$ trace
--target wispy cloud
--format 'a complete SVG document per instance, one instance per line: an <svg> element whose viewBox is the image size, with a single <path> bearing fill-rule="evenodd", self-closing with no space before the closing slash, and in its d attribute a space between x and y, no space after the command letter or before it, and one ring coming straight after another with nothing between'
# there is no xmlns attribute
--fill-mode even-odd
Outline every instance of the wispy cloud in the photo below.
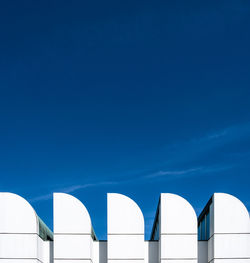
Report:
<svg viewBox="0 0 250 263"><path fill-rule="evenodd" d="M153 178L165 176L174 176L185 175L193 173L199 171L200 171L203 169L200 167L196 168L194 168L183 170L171 170L167 171L161 170L159 171L145 176L145 178Z"/></svg>
<svg viewBox="0 0 250 263"><path fill-rule="evenodd" d="M236 162L231 163L225 162L217 162L217 160L210 160L210 165L201 162L201 158L206 159L206 155L214 152L218 152L218 148L222 146L243 140L250 137L250 122L229 127L206 134L203 136L180 142L170 145L165 149L164 154L166 157L167 161L159 167L151 170L144 170L141 174L137 174L131 170L130 175L123 177L118 177L118 181L111 180L95 182L75 184L67 187L56 189L46 194L37 196L28 200L32 203L48 200L52 198L54 192L72 193L84 189L112 185L122 185L143 182L147 182L152 180L167 181L179 180L183 178L196 177L217 174L230 169L236 166Z"/></svg>
<svg viewBox="0 0 250 263"><path fill-rule="evenodd" d="M45 201L51 199L53 195L53 193L49 193L49 194L40 195L33 198L27 200L31 203L33 203L41 201Z"/></svg>
<svg viewBox="0 0 250 263"><path fill-rule="evenodd" d="M220 166L214 167L199 167L191 168L183 170L162 170L140 176L117 181L106 181L94 183L79 184L57 189L55 189L49 193L42 195L37 196L28 200L30 203L34 203L42 201L46 201L52 199L53 195L53 192L72 193L84 189L98 187L110 185L119 185L132 183L145 182L156 179L167 181L171 180L178 180L182 178L187 178L197 176L201 176L207 173L216 173L225 170L229 169L233 166Z"/></svg>
<svg viewBox="0 0 250 263"><path fill-rule="evenodd" d="M199 138L197 138L198 141L209 141L213 140L220 139L223 141L230 141L247 136L248 137L249 137L250 127L250 122L245 122L247 123L242 123L226 127L226 128L212 132L209 133ZM191 141L194 140L193 138Z"/></svg>
<svg viewBox="0 0 250 263"><path fill-rule="evenodd" d="M79 190L85 189L93 187L97 187L107 185L114 185L118 183L119 182L113 181L104 181L102 182L94 183L90 183L73 185L63 188L56 189L47 194L37 196L28 200L31 203L35 203L40 201L44 201L52 199L53 195L53 192L56 192L69 193L67 194L75 192Z"/></svg>
<svg viewBox="0 0 250 263"><path fill-rule="evenodd" d="M216 139L221 138L227 135L227 129L214 133L208 134L207 137L204 138L207 138L208 140L212 140Z"/></svg>
<svg viewBox="0 0 250 263"><path fill-rule="evenodd" d="M218 174L218 173L232 168L234 166L226 166L223 165L219 166L207 166L190 168L182 170L162 170L155 172L149 174L144 176L144 179L148 180L152 179L153 180L157 179L158 180L170 181L177 180L184 178L198 177L200 176Z"/></svg>
<svg viewBox="0 0 250 263"><path fill-rule="evenodd" d="M185 167L191 166L192 167L199 167L204 165L213 165L217 165L221 162L224 167L226 162L232 162L227 158L230 154L232 156L241 153L243 149L238 146L245 141L249 141L250 137L250 123L249 123L240 124L205 134L199 137L193 138L183 141L176 142L172 144L167 145L162 153L165 157L166 160L164 165L170 167L176 168ZM233 159L234 163L237 160Z"/></svg>

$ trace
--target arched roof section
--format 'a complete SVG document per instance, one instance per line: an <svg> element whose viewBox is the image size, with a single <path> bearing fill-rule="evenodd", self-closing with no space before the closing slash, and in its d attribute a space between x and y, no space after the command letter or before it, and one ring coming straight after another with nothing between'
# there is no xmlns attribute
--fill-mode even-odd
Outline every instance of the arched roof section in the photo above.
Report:
<svg viewBox="0 0 250 263"><path fill-rule="evenodd" d="M85 206L76 198L71 195L63 193L54 193L53 197L54 215L54 234L91 234L92 230L91 219L89 214Z"/></svg>
<svg viewBox="0 0 250 263"><path fill-rule="evenodd" d="M137 204L133 200L126 196L121 194L114 193L110 193L108 196L108 234L144 234L144 218L141 210Z"/></svg>
<svg viewBox="0 0 250 263"><path fill-rule="evenodd" d="M195 212L193 208L189 202L185 199L178 195L174 194L166 193L162 193L160 201L160 213L161 219L160 217L161 227L161 233L168 234L197 234L197 217Z"/></svg>
<svg viewBox="0 0 250 263"><path fill-rule="evenodd" d="M247 209L243 203L237 198L229 194L223 193L215 193L213 197L214 217L214 233L246 233L250 231L249 226L250 223L249 218L249 214Z"/></svg>
<svg viewBox="0 0 250 263"><path fill-rule="evenodd" d="M3 192L5 193L0 193L0 233L6 233L10 234L14 233L39 234L39 225L38 218L35 211L29 203L25 199L18 195L11 193Z"/></svg>

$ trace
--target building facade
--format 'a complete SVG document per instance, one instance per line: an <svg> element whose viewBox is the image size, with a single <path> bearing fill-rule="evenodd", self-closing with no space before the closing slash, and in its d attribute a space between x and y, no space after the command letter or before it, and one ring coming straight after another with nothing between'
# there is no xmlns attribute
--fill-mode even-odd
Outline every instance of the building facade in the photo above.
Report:
<svg viewBox="0 0 250 263"><path fill-rule="evenodd" d="M70 195L62 193L55 193L53 199L54 219L54 233L52 233L39 217L29 203L20 196L10 193L0 193L0 263L141 263L250 263L250 223L249 214L243 203L231 194L215 193L208 202L198 218L193 208L189 202L178 195L165 193L161 194L157 208L151 234L150 240L145 240L144 229L144 217L138 205L132 200L124 195L111 193L107 198L108 209L107 218L107 241L98 240L93 229L90 216L85 206L77 199Z"/></svg>

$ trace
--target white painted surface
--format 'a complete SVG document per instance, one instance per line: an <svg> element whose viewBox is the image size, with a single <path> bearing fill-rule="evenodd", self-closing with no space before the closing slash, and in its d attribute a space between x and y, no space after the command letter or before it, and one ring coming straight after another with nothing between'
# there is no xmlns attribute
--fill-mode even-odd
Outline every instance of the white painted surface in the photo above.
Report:
<svg viewBox="0 0 250 263"><path fill-rule="evenodd" d="M128 262L133 262L133 260L139 261L140 259L144 261L145 250L144 233L144 220L143 215L140 209L136 203L131 199L123 195L119 194L108 194L108 262L111 263L120 262L120 260Z"/></svg>
<svg viewBox="0 0 250 263"><path fill-rule="evenodd" d="M161 196L161 233L164 234L197 234L197 217L195 212L193 208L188 201L180 196L174 194L166 193L162 193Z"/></svg>
<svg viewBox="0 0 250 263"><path fill-rule="evenodd" d="M247 209L241 201L235 197L231 195L222 193L215 193L213 198L214 208L214 233L245 233L250 232L249 214Z"/></svg>
<svg viewBox="0 0 250 263"><path fill-rule="evenodd" d="M245 206L236 198L227 194L214 194L210 210L210 240L197 242L197 218L192 207L186 200L179 196L171 194L161 194L160 215L160 241L144 241L144 219L141 211L137 204L128 197L118 194L108 194L108 241L93 241L91 234L91 221L88 211L80 201L67 194L54 194L54 220L55 238L54 242L44 241L38 236L39 232L38 218L34 210L27 201L17 195L9 193L0 193L0 263L53 263L53 245L54 247L54 263L175 263L197 263L197 253L199 263L250 263L250 223L249 214Z"/></svg>
<svg viewBox="0 0 250 263"><path fill-rule="evenodd" d="M28 202L22 197L12 193L0 193L0 209L1 213L0 220L0 233L16 233L14 234L21 233L38 233L38 227L37 216L34 210Z"/></svg>
<svg viewBox="0 0 250 263"><path fill-rule="evenodd" d="M91 220L88 212L85 206L77 199L71 195L62 193L54 193L53 197L54 213L54 233L57 234L61 233L66 234L87 234L91 233Z"/></svg>
<svg viewBox="0 0 250 263"><path fill-rule="evenodd" d="M109 260L110 263L144 263L146 262L142 259L143 260L135 260L128 259L124 260Z"/></svg>
<svg viewBox="0 0 250 263"><path fill-rule="evenodd" d="M144 218L142 213L139 207L133 200L126 196L119 194L114 193L110 193L108 196L108 234L144 234Z"/></svg>
<svg viewBox="0 0 250 263"><path fill-rule="evenodd" d="M38 258L38 251L37 242L38 236L35 234L1 234L0 237L0 258Z"/></svg>
<svg viewBox="0 0 250 263"><path fill-rule="evenodd" d="M111 259L144 259L145 252L144 251L145 244L144 243L144 236L142 235L109 235L108 240L108 258Z"/></svg>
<svg viewBox="0 0 250 263"><path fill-rule="evenodd" d="M55 235L54 238L54 258L57 259L91 259L92 257L92 245L91 243L92 239L90 235L75 235L77 234L72 235L68 234L69 235Z"/></svg>
<svg viewBox="0 0 250 263"><path fill-rule="evenodd" d="M47 263L52 263L53 261L53 241L48 241L44 242L41 238L39 238L38 247L38 258L40 258L42 262Z"/></svg>
<svg viewBox="0 0 250 263"><path fill-rule="evenodd" d="M211 262L209 261L213 260L214 256L214 234L208 241L208 261Z"/></svg>
<svg viewBox="0 0 250 263"><path fill-rule="evenodd" d="M77 199L71 195L60 193L55 193L53 205L54 205L54 260L58 261L60 260L65 263L65 261L69 260L83 260L88 261L93 259L93 241L91 235L91 220L88 212L84 205Z"/></svg>
<svg viewBox="0 0 250 263"><path fill-rule="evenodd" d="M215 193L213 197L213 202L211 208L211 237L209 241L208 252L208 256L209 260L214 260L214 262L227 263L232 260L236 263L243 262L250 260L250 231L249 227L250 223L249 214L246 208L242 202L235 197L231 195L222 193Z"/></svg>
<svg viewBox="0 0 250 263"><path fill-rule="evenodd" d="M161 263L195 263L198 261L194 260L188 260L180 259L182 260L175 259L177 260L161 260Z"/></svg>
<svg viewBox="0 0 250 263"><path fill-rule="evenodd" d="M56 260L55 258L54 263L92 263L92 261L91 260L87 260L85 259L86 260L82 259L76 260L77 259L71 260L66 260L68 259L64 260Z"/></svg>
<svg viewBox="0 0 250 263"><path fill-rule="evenodd" d="M50 256L51 252L50 247L45 245L48 244L39 237L39 224L38 217L35 211L32 207L26 200L19 196L15 194L9 193L0 193L0 212L1 210L0 219L0 262L13 262L13 260L18 263L27 262L37 262L38 259L40 263L50 263Z"/></svg>
<svg viewBox="0 0 250 263"><path fill-rule="evenodd" d="M214 259L216 260L212 260L211 263L250 263L250 259Z"/></svg>
<svg viewBox="0 0 250 263"><path fill-rule="evenodd" d="M42 262L36 259L0 259L0 263L40 263Z"/></svg>
<svg viewBox="0 0 250 263"><path fill-rule="evenodd" d="M160 205L160 250L159 250L161 262L167 260L171 260L175 262L181 259L181 263L187 261L185 260L197 262L198 251L197 232L197 219L196 214L192 206L183 198L177 195L171 194L161 194Z"/></svg>
<svg viewBox="0 0 250 263"><path fill-rule="evenodd" d="M196 235L161 235L161 259L196 259L197 257L197 248L196 243L197 245L197 239Z"/></svg>
<svg viewBox="0 0 250 263"><path fill-rule="evenodd" d="M225 234L227 235L221 234L216 234L214 237L214 242L215 246L214 251L214 258L249 258L250 260L250 235L248 234Z"/></svg>

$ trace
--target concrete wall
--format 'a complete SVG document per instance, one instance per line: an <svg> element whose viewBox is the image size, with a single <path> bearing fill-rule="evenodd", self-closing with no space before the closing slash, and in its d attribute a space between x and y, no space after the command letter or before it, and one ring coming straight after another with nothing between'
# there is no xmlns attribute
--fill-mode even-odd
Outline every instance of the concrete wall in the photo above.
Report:
<svg viewBox="0 0 250 263"><path fill-rule="evenodd" d="M198 244L198 263L208 263L208 241L199 241Z"/></svg>

